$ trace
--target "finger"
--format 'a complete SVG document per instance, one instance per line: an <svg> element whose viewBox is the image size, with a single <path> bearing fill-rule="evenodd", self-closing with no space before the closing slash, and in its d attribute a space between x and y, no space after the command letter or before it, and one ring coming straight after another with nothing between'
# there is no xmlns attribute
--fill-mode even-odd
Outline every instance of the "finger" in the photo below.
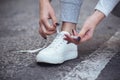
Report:
<svg viewBox="0 0 120 80"><path fill-rule="evenodd" d="M48 17L48 19L51 19L51 17Z"/></svg>
<svg viewBox="0 0 120 80"><path fill-rule="evenodd" d="M47 39L46 35L44 34L43 29L42 30L43 25L40 25L39 32L41 36L45 39Z"/></svg>
<svg viewBox="0 0 120 80"><path fill-rule="evenodd" d="M53 26L56 26L54 27L59 26L55 23L57 23L57 19L54 13L51 13L50 15L52 20Z"/></svg>
<svg viewBox="0 0 120 80"><path fill-rule="evenodd" d="M79 43L81 39L81 37L79 36L71 36L71 38L75 41Z"/></svg>
<svg viewBox="0 0 120 80"><path fill-rule="evenodd" d="M73 42L71 38L69 37L71 36L65 35L65 38L63 38L69 42Z"/></svg>
<svg viewBox="0 0 120 80"><path fill-rule="evenodd" d="M54 25L55 27L60 25L60 24L56 22ZM48 19L51 19L51 17L48 17Z"/></svg>
<svg viewBox="0 0 120 80"><path fill-rule="evenodd" d="M73 39L77 41L78 42L80 42L81 38L78 34L76 30L74 30L76 29L72 30L74 37L73 35Z"/></svg>
<svg viewBox="0 0 120 80"><path fill-rule="evenodd" d="M46 35L50 35L56 33L56 30L52 30L54 31L46 31L45 33Z"/></svg>
<svg viewBox="0 0 120 80"><path fill-rule="evenodd" d="M44 19L43 21L42 19L42 22L44 25L46 29L50 31L51 30L55 30L56 29L55 26L51 26L48 19Z"/></svg>
<svg viewBox="0 0 120 80"><path fill-rule="evenodd" d="M75 39L68 35L65 35L65 38L63 38L69 42L76 43L74 44L79 44L79 42Z"/></svg>
<svg viewBox="0 0 120 80"><path fill-rule="evenodd" d="M84 42L88 40L93 36L90 35L92 35L90 30L88 30L85 35L81 40L81 42Z"/></svg>
<svg viewBox="0 0 120 80"><path fill-rule="evenodd" d="M55 31L57 30L48 30L44 27L42 27L42 28L44 35L50 35L57 32Z"/></svg>
<svg viewBox="0 0 120 80"><path fill-rule="evenodd" d="M85 37L81 39L81 42L85 42L85 41L89 40L89 36L85 36Z"/></svg>
<svg viewBox="0 0 120 80"><path fill-rule="evenodd" d="M78 34L75 29L72 29L72 32L74 36L77 36Z"/></svg>
<svg viewBox="0 0 120 80"><path fill-rule="evenodd" d="M61 25L59 23L55 23L56 27L57 26Z"/></svg>
<svg viewBox="0 0 120 80"><path fill-rule="evenodd" d="M80 42L81 38L82 37L77 37L77 39L74 39L78 41L76 42Z"/></svg>
<svg viewBox="0 0 120 80"><path fill-rule="evenodd" d="M74 43L68 40L70 39L67 38L65 38L63 39L67 41L67 44L72 43Z"/></svg>
<svg viewBox="0 0 120 80"><path fill-rule="evenodd" d="M82 39L85 35L87 31L86 29L82 28L82 29L79 34L79 35Z"/></svg>
<svg viewBox="0 0 120 80"><path fill-rule="evenodd" d="M69 39L69 38L66 37L63 39L67 41L67 44L72 43Z"/></svg>
<svg viewBox="0 0 120 80"><path fill-rule="evenodd" d="M72 34L75 35L73 28L72 30Z"/></svg>

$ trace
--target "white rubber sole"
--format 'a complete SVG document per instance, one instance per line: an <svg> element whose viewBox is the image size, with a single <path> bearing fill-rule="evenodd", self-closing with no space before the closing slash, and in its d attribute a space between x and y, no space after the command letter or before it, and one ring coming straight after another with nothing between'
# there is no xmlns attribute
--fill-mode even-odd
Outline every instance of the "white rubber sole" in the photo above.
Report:
<svg viewBox="0 0 120 80"><path fill-rule="evenodd" d="M50 57L51 56L47 57L44 55L37 56L36 59L37 62L43 63L56 64L60 64L68 60L74 59L77 58L78 54L77 51L70 51L64 54L66 55L63 56L56 56L52 57L54 56Z"/></svg>

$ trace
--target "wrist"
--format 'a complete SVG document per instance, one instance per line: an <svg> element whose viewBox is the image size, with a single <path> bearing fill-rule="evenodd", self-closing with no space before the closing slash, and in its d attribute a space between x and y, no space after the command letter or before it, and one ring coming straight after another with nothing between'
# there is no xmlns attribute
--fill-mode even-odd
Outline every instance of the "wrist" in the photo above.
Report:
<svg viewBox="0 0 120 80"><path fill-rule="evenodd" d="M93 21L94 22L96 26L105 18L105 16L101 11L97 10L96 10L91 17L92 17Z"/></svg>
<svg viewBox="0 0 120 80"><path fill-rule="evenodd" d="M39 0L39 7L41 12L47 9L50 4L49 0Z"/></svg>
<svg viewBox="0 0 120 80"><path fill-rule="evenodd" d="M39 0L41 4L42 3L49 3L53 0Z"/></svg>
<svg viewBox="0 0 120 80"><path fill-rule="evenodd" d="M51 0L39 0L41 6L42 4L44 7L44 4L46 4L50 3Z"/></svg>

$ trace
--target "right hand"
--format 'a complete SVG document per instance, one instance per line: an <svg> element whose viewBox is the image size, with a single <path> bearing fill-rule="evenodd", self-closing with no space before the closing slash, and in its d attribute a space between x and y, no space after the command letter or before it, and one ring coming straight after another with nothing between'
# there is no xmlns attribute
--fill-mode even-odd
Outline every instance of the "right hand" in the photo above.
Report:
<svg viewBox="0 0 120 80"><path fill-rule="evenodd" d="M56 32L56 28L57 24L56 25L57 21L57 20L53 9L49 1L50 0L40 0L40 19L39 24L40 28L39 26L39 32L41 36L45 39L47 38L47 35L50 35ZM49 19L53 20L52 21L52 26L49 22Z"/></svg>
<svg viewBox="0 0 120 80"><path fill-rule="evenodd" d="M85 21L85 22L80 32L78 34L75 30L71 31L73 32L73 35L71 36L69 35L64 35L67 37L63 38L68 41L69 43L73 42L72 43L78 44L77 45L83 42L85 42L93 37L93 34L96 27L104 18L106 16L101 12L97 10ZM74 36L76 36L78 38L71 37Z"/></svg>
<svg viewBox="0 0 120 80"><path fill-rule="evenodd" d="M73 29L72 33L74 34L70 35L65 35L65 38L63 38L69 42L67 43L75 43L77 45L88 40L92 38L96 25L95 20L94 22L95 18L93 17L89 17L85 22L80 32L78 34L75 29L74 31ZM71 36L73 36L77 37L75 38Z"/></svg>

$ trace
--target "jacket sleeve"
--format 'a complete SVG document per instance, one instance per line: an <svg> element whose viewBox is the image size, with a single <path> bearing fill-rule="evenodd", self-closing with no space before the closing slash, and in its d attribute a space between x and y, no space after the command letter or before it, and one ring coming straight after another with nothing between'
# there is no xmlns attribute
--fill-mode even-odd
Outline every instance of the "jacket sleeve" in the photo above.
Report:
<svg viewBox="0 0 120 80"><path fill-rule="evenodd" d="M77 23L78 21L79 16L80 12L80 8L82 4L82 1L84 0L60 0L61 4L61 20L67 22Z"/></svg>
<svg viewBox="0 0 120 80"><path fill-rule="evenodd" d="M120 0L99 0L98 4L96 5L95 9L100 11L106 15L104 16L108 16L109 14L117 4Z"/></svg>

